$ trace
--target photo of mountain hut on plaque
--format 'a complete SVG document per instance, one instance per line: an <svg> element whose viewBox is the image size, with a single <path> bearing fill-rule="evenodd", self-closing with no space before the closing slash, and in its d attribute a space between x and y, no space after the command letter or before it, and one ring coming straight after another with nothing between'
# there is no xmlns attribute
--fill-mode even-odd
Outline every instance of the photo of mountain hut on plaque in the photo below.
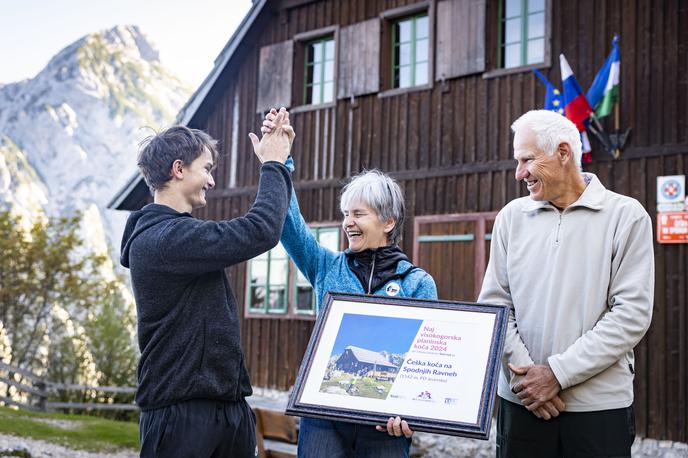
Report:
<svg viewBox="0 0 688 458"><path fill-rule="evenodd" d="M340 326L320 389L324 393L380 399L386 399L401 366L422 324L422 320L366 315L351 314L345 313L341 321Z"/></svg>

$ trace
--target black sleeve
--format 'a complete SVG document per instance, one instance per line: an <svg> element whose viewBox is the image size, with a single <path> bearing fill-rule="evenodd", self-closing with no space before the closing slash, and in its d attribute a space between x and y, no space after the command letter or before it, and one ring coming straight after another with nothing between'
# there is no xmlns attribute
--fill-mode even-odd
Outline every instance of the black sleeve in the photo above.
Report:
<svg viewBox="0 0 688 458"><path fill-rule="evenodd" d="M161 255L160 261L163 270L181 274L202 273L216 271L247 260L269 250L277 245L281 234L292 191L291 174L282 163L271 161L263 164L256 199L252 207L244 216L222 221L203 221L192 218L179 218L171 221L159 241L158 251Z"/></svg>

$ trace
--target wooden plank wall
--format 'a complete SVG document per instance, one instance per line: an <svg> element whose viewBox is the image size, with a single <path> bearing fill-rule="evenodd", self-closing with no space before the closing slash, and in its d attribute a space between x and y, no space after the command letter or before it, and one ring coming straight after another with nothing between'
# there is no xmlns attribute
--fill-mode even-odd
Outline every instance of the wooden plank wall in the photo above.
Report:
<svg viewBox="0 0 688 458"><path fill-rule="evenodd" d="M496 211L512 199L525 194L525 189L514 180L509 124L524 111L542 106L545 88L530 72L487 78L474 75L436 84L433 89L388 97L371 95L338 101L333 108L292 115L297 135L293 150L298 164L295 177L300 201L308 221L339 221L337 194L345 177L364 168L377 167L396 175L406 192L408 216L452 213ZM622 71L621 125L633 127L632 137L620 161L613 161L594 143L594 163L586 169L598 174L605 186L635 198L645 205L655 222L656 175L685 174L688 158L688 3L681 0L587 0L577 1L553 0L551 67L542 70L554 83L559 83L558 54L564 52L583 87L588 87L607 54L614 32L621 34ZM337 24L344 26L377 17L380 11L413 3L399 0L306 1L289 10L278 10L262 22L270 25L252 33L239 60L232 61L224 90L215 91L209 116L193 121L221 140L221 149L228 154L231 143L232 102L236 88L240 96L238 188L227 189L229 155L222 157L217 175L217 187L200 217L229 218L244 214L253 200L260 170L245 133L259 130L260 116L255 114L259 48L292 38L294 34ZM656 246L656 293L652 326L636 352L636 408L638 432L644 436L688 442L688 325L686 275L688 271L687 245ZM306 320L243 319L243 342L254 385L286 389L292 384L313 325ZM487 50L495 50L497 0L487 1ZM232 284L240 304L244 305L245 264L230 269ZM412 218L407 219L404 248L411 252ZM494 67L494 54L487 55L488 70ZM603 124L611 130L609 118Z"/></svg>

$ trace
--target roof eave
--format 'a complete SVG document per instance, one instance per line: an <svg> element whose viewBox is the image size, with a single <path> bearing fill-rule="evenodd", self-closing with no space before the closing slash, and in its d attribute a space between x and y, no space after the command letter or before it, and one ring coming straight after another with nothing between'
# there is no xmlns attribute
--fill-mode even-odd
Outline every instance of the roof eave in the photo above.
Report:
<svg viewBox="0 0 688 458"><path fill-rule="evenodd" d="M177 116L176 121L179 124L187 125L193 118L220 75L234 54L253 23L260 13L268 0L261 0L254 3L251 8L214 62L215 64L213 68L209 74L180 111Z"/></svg>
<svg viewBox="0 0 688 458"><path fill-rule="evenodd" d="M139 186L141 182L144 182L144 179L140 172L136 172L129 180L125 186L119 191L107 205L107 208L119 210L125 201L134 190Z"/></svg>

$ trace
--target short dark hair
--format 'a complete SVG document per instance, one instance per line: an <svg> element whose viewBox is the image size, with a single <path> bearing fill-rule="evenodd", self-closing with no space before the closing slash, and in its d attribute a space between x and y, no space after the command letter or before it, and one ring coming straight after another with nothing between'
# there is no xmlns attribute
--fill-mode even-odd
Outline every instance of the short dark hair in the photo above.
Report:
<svg viewBox="0 0 688 458"><path fill-rule="evenodd" d="M184 165L189 165L202 154L206 147L211 153L214 168L218 154L217 147L217 141L208 134L200 130L191 128L181 125L176 125L148 137L139 144L139 152L137 163L151 192L162 189L166 186L167 182L171 180L171 168L175 160L181 160Z"/></svg>

